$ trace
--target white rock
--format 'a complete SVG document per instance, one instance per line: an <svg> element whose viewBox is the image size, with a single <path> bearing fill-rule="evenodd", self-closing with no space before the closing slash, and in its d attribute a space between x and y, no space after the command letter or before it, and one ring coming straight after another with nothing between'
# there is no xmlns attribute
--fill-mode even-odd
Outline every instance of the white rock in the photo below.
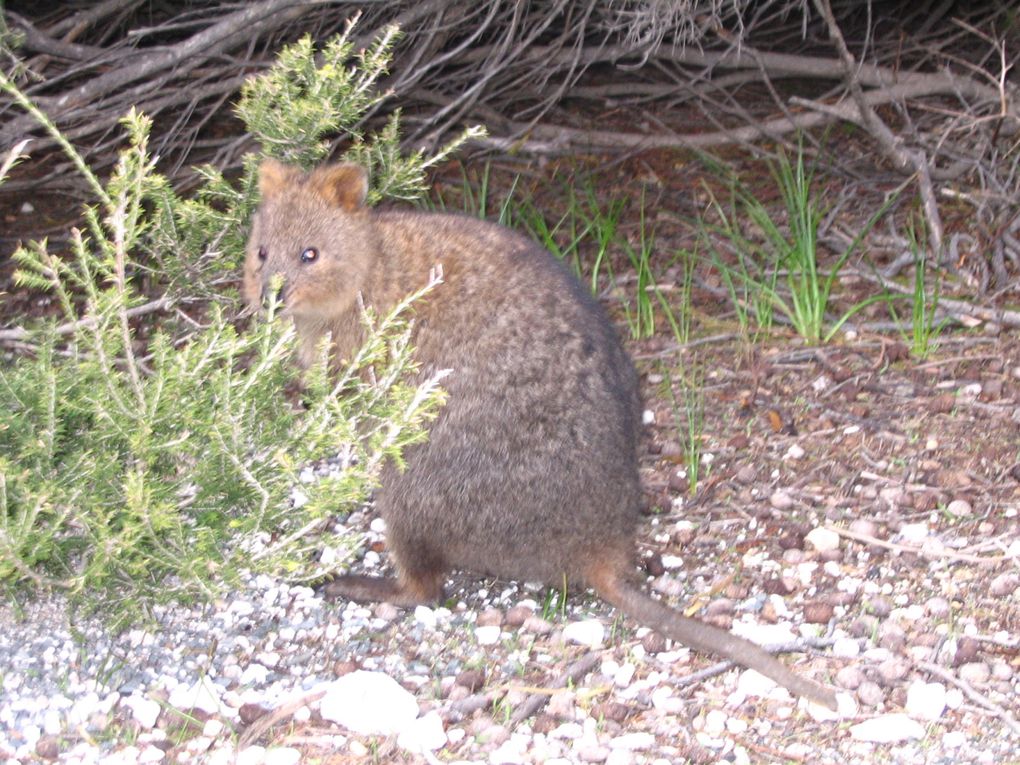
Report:
<svg viewBox="0 0 1020 765"><path fill-rule="evenodd" d="M253 663L244 669L239 680L241 685L262 685L266 683L270 670L264 665L257 663Z"/></svg>
<svg viewBox="0 0 1020 765"><path fill-rule="evenodd" d="M499 641L501 633L501 627L498 625L487 625L475 627L475 639L479 645L494 645Z"/></svg>
<svg viewBox="0 0 1020 765"><path fill-rule="evenodd" d="M782 644L794 641L797 637L789 626L781 624L764 624L740 621L734 621L731 631L759 645L767 645Z"/></svg>
<svg viewBox="0 0 1020 765"><path fill-rule="evenodd" d="M832 652L834 656L842 658L852 658L857 657L860 653L860 644L857 639L846 637L841 637L834 640L832 648Z"/></svg>
<svg viewBox="0 0 1020 765"><path fill-rule="evenodd" d="M377 517L371 521L370 526L371 531L376 533L381 534L385 533L386 529L386 524L383 518Z"/></svg>
<svg viewBox="0 0 1020 765"><path fill-rule="evenodd" d="M581 738L583 734L583 728L579 723L573 722L567 722L561 724L549 732L548 737L552 739L567 740L573 740Z"/></svg>
<svg viewBox="0 0 1020 765"><path fill-rule="evenodd" d="M916 544L922 542L928 537L929 531L927 523L917 523L903 524L900 529L899 535L903 541Z"/></svg>
<svg viewBox="0 0 1020 765"><path fill-rule="evenodd" d="M403 730L418 717L418 703L414 696L388 675L380 672L356 670L330 683L320 703L320 713L323 718L335 722L353 732L368 735L392 735Z"/></svg>
<svg viewBox="0 0 1020 765"><path fill-rule="evenodd" d="M795 443L790 446L785 455L784 459L794 460L798 460L804 457L806 451L798 444Z"/></svg>
<svg viewBox="0 0 1020 765"><path fill-rule="evenodd" d="M162 708L160 704L139 694L134 694L131 696L127 697L122 700L121 704L131 710L132 717L143 729L148 730L152 729L155 725Z"/></svg>
<svg viewBox="0 0 1020 765"><path fill-rule="evenodd" d="M246 747L237 752L235 761L236 765L261 765L264 761L266 750L263 746L254 745Z"/></svg>
<svg viewBox="0 0 1020 765"><path fill-rule="evenodd" d="M207 675L192 685L183 684L178 686L171 691L168 702L171 707L184 711L191 709L199 709L211 715L220 713L222 709L220 698L220 691Z"/></svg>
<svg viewBox="0 0 1020 765"><path fill-rule="evenodd" d="M434 751L446 745L447 739L442 720L437 712L432 711L413 721L401 731L398 737L397 742L400 747L412 753L422 753L426 751Z"/></svg>
<svg viewBox="0 0 1020 765"><path fill-rule="evenodd" d="M209 718L203 727L202 735L207 737L214 738L220 735L225 727L223 722L216 718Z"/></svg>
<svg viewBox="0 0 1020 765"><path fill-rule="evenodd" d="M147 763L155 763L163 761L165 759L166 753L161 749L153 745L149 745L137 755L137 762L143 765Z"/></svg>
<svg viewBox="0 0 1020 765"><path fill-rule="evenodd" d="M423 605L418 605L414 611L414 618L416 622L429 629L435 629L437 622L437 618L433 609Z"/></svg>
<svg viewBox="0 0 1020 765"><path fill-rule="evenodd" d="M809 532L805 537L805 542L810 545L816 550L820 552L825 552L838 549L840 544L840 537L836 532L826 528L820 527L816 527Z"/></svg>
<svg viewBox="0 0 1020 765"><path fill-rule="evenodd" d="M563 630L563 636L566 641L594 648L600 647L604 641L605 633L605 627L602 622L596 619L568 623Z"/></svg>
<svg viewBox="0 0 1020 765"><path fill-rule="evenodd" d="M614 750L621 750L634 751L646 749L653 747L656 743L654 734L643 732L634 732L636 733L625 734L615 737L608 742L609 747Z"/></svg>
<svg viewBox="0 0 1020 765"><path fill-rule="evenodd" d="M893 713L876 717L850 727L851 736L856 740L877 743L892 743L912 739L921 739L925 734L925 728L920 723L901 713Z"/></svg>
<svg viewBox="0 0 1020 765"><path fill-rule="evenodd" d="M971 505L968 501L961 499L951 500L946 507L946 511L950 514L957 517L968 517L973 514L973 509Z"/></svg>
<svg viewBox="0 0 1020 765"><path fill-rule="evenodd" d="M943 684L934 682L929 683L921 680L916 680L908 688L904 710L912 718L928 721L938 720L942 715L946 707L946 688Z"/></svg>
<svg viewBox="0 0 1020 765"><path fill-rule="evenodd" d="M965 733L957 730L948 732L943 736L942 741L944 747L948 749L956 749L966 744L967 738Z"/></svg>
<svg viewBox="0 0 1020 765"><path fill-rule="evenodd" d="M727 715L722 710L714 709L707 712L705 716L703 731L710 736L718 738L726 729Z"/></svg>
<svg viewBox="0 0 1020 765"><path fill-rule="evenodd" d="M266 750L263 761L264 765L296 765L302 760L302 754L300 750L292 747L273 747Z"/></svg>
<svg viewBox="0 0 1020 765"><path fill-rule="evenodd" d="M655 423L655 414L652 410L644 409L642 416L642 420L644 425L650 425Z"/></svg>
<svg viewBox="0 0 1020 765"><path fill-rule="evenodd" d="M772 507L778 510L784 510L789 509L793 506L794 502L789 493L780 489L774 492L770 497L770 503Z"/></svg>

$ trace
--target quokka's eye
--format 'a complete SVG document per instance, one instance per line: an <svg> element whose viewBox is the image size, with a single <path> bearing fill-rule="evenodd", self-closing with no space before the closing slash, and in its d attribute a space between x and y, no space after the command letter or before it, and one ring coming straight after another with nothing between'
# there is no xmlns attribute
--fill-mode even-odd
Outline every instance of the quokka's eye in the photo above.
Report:
<svg viewBox="0 0 1020 765"><path fill-rule="evenodd" d="M313 247L308 247L303 250L300 255L300 259L302 263L311 263L317 260L319 256L319 251Z"/></svg>
<svg viewBox="0 0 1020 765"><path fill-rule="evenodd" d="M263 245L258 247L257 256L260 262L265 262L268 256L268 249Z"/></svg>

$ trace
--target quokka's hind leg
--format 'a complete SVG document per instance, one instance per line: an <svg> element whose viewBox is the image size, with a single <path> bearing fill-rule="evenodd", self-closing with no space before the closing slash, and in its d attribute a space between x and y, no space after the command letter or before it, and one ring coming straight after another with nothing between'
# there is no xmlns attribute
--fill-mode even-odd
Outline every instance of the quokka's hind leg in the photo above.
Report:
<svg viewBox="0 0 1020 765"><path fill-rule="evenodd" d="M441 599L444 575L441 573L430 579L410 579L406 577L383 577L356 575L341 575L325 583L321 588L324 595L330 598L345 598L361 602L387 602L400 606L407 607L435 603Z"/></svg>
<svg viewBox="0 0 1020 765"><path fill-rule="evenodd" d="M322 593L329 598L346 598L360 602L386 602L405 607L437 603L442 597L447 568L440 560L426 554L420 548L414 557L400 554L401 550L391 548L391 553L396 560L399 576L391 577L356 575L339 575L322 585Z"/></svg>

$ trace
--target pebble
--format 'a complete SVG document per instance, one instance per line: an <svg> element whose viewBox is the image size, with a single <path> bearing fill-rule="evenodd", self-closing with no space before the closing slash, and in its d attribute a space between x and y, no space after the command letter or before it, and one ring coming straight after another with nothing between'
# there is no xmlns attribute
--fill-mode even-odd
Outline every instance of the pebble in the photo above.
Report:
<svg viewBox="0 0 1020 765"><path fill-rule="evenodd" d="M805 537L805 543L811 545L817 552L826 552L838 549L840 544L840 536L836 532L826 528L820 527L816 527L809 532Z"/></svg>
<svg viewBox="0 0 1020 765"><path fill-rule="evenodd" d="M877 743L893 743L907 740L924 738L925 729L920 723L901 713L894 713L875 717L850 727L851 736L856 740Z"/></svg>
<svg viewBox="0 0 1020 765"><path fill-rule="evenodd" d="M475 638L478 644L482 646L490 645L494 645L499 642L502 631L500 626L496 625L484 625L475 628Z"/></svg>
<svg viewBox="0 0 1020 765"><path fill-rule="evenodd" d="M901 526L899 532L899 536L902 541L909 544L919 544L926 540L929 534L929 529L927 523L908 523Z"/></svg>
<svg viewBox="0 0 1020 765"><path fill-rule="evenodd" d="M263 765L297 765L302 759L302 752L298 749L291 747L273 747L266 749L262 761Z"/></svg>
<svg viewBox="0 0 1020 765"><path fill-rule="evenodd" d="M857 697L862 704L872 707L878 707L885 699L885 694L881 687L875 682L868 680L863 680L856 690Z"/></svg>
<svg viewBox="0 0 1020 765"><path fill-rule="evenodd" d="M986 683L990 678L991 674L991 670L988 664L984 662L970 662L962 665L957 668L957 672L961 680L973 685L975 684L980 685Z"/></svg>
<svg viewBox="0 0 1020 765"><path fill-rule="evenodd" d="M785 490L776 490L770 497L770 503L772 507L778 510L787 510L793 507L794 501L792 497Z"/></svg>
<svg viewBox="0 0 1020 765"><path fill-rule="evenodd" d="M832 652L834 656L842 658L852 658L857 657L860 653L860 644L857 639L845 637L835 638L832 648Z"/></svg>
<svg viewBox="0 0 1020 765"><path fill-rule="evenodd" d="M928 721L938 720L942 715L946 707L946 687L941 683L918 680L911 683L907 690L907 698L904 707L907 714L913 718Z"/></svg>
<svg viewBox="0 0 1020 765"><path fill-rule="evenodd" d="M1013 594L1020 586L1020 575L1012 572L1008 572L995 577L990 583L989 588L989 592L992 596L999 597L1005 597Z"/></svg>
<svg viewBox="0 0 1020 765"><path fill-rule="evenodd" d="M611 750L621 750L636 751L648 749L654 746L656 742L653 734L646 732L637 732L620 735L613 738L609 741L609 746Z"/></svg>
<svg viewBox="0 0 1020 765"><path fill-rule="evenodd" d="M566 641L594 648L601 647L605 638L605 625L599 620L593 619L568 623L563 629L563 636Z"/></svg>
<svg viewBox="0 0 1020 765"><path fill-rule="evenodd" d="M890 685L897 682L905 677L909 671L909 663L904 659L897 656L883 661L878 665L877 670L879 677L885 685Z"/></svg>
<svg viewBox="0 0 1020 765"><path fill-rule="evenodd" d="M431 711L419 718L413 720L401 729L397 739L397 745L410 752L420 753L438 750L447 744L447 739L442 720L437 712Z"/></svg>
<svg viewBox="0 0 1020 765"><path fill-rule="evenodd" d="M423 605L418 605L414 611L414 621L428 629L435 629L437 622L436 612L433 609Z"/></svg>
<svg viewBox="0 0 1020 765"><path fill-rule="evenodd" d="M970 517L973 513L973 509L971 505L968 501L961 499L955 499L948 503L946 507L946 512L955 517Z"/></svg>
<svg viewBox="0 0 1020 765"><path fill-rule="evenodd" d="M366 735L391 735L401 732L418 717L418 706L416 698L389 675L381 672L357 670L329 683L319 705L321 716L353 732Z"/></svg>

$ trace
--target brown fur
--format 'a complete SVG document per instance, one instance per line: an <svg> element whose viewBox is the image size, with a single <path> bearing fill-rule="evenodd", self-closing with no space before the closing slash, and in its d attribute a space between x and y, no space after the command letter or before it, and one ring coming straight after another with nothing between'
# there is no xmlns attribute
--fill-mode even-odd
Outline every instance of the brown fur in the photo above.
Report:
<svg viewBox="0 0 1020 765"><path fill-rule="evenodd" d="M340 576L325 586L328 594L407 605L438 601L447 573L453 568L513 579L588 586L625 613L683 643L724 656L766 674L794 692L834 706L833 693L801 677L752 643L669 609L631 583L640 498L637 446L641 421L636 372L598 304L549 253L510 230L477 219L415 212L375 212L363 206L367 184L364 170L349 163L323 167L307 174L269 159L261 169L262 202L253 225L244 273L244 294L251 305L260 305L273 273L284 277L283 302L301 337L300 361L307 364L321 336L330 331L336 358L349 356L362 339L357 295L382 312L426 283L431 268L441 264L445 282L415 306L415 350L425 375L440 368L454 370L443 382L450 398L430 430L429 441L408 450L406 471L387 470L376 503L387 524L387 542L397 569L397 578Z"/></svg>

